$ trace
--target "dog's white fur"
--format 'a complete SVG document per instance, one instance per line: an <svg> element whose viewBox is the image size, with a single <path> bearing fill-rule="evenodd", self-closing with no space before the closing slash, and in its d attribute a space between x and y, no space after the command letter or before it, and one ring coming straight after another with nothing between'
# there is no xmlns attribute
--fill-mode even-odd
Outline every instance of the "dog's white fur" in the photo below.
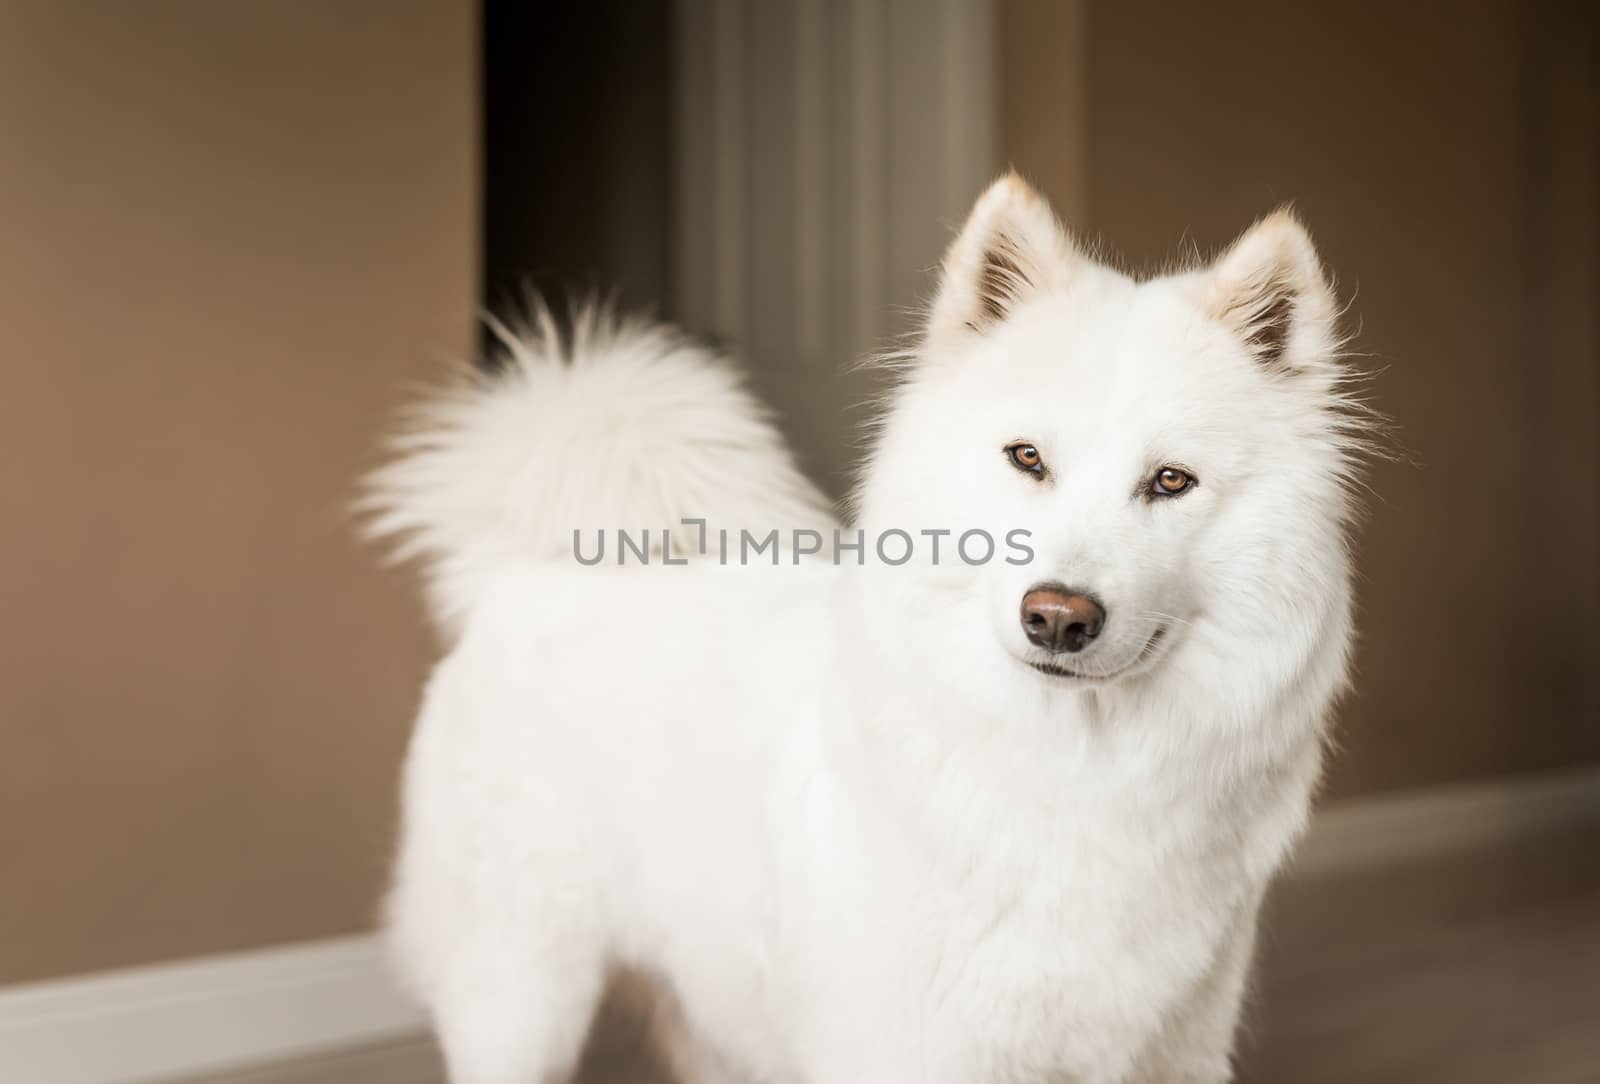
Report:
<svg viewBox="0 0 1600 1084"><path fill-rule="evenodd" d="M1305 230L1282 212L1259 223L1214 264L1139 283L1080 254L1033 191L1009 176L986 192L948 254L925 334L888 409L857 498L868 558L755 567L579 567L570 556L572 528L669 527L688 516L759 530L832 525L775 436L721 364L656 330L598 331L559 363L552 331L513 341L515 371L450 396L377 487L384 528L410 534L435 561L440 616L463 631L429 686L406 770L404 833L388 915L405 974L433 1014L456 1084L535 1084L570 1071L607 977L624 969L654 976L678 1008L677 1060L689 1080L833 1083L1225 1081L1263 892L1306 822L1333 700L1344 686L1352 618L1346 538L1359 433L1338 357L1334 298ZM1086 587L1106 603L1106 632L1071 662L1081 677L1048 676L1018 619L1021 596L1045 580ZM886 568L871 555L876 531L1030 530L1033 562L969 564L921 545L909 565ZM1150 497L1149 479L1166 464L1189 470L1199 483L1180 497ZM1043 478L1016 470L1003 447L1031 441L1047 463Z"/></svg>
<svg viewBox="0 0 1600 1084"><path fill-rule="evenodd" d="M832 528L827 498L798 470L768 413L746 389L738 372L714 354L664 325L621 319L597 304L577 307L565 339L542 300L533 298L525 322L515 328L490 320L503 355L492 376L466 367L412 410L404 430L391 444L396 457L368 479L371 534L402 539L396 557L425 559L431 615L447 640L457 635L483 580L509 564L531 559L574 566L572 530L585 529L584 554L593 555L595 528L626 528L636 540L647 536L653 556L662 556L661 530L672 529L672 558L696 557L701 527L680 522L685 516L709 517L708 532L719 525L763 523Z"/></svg>

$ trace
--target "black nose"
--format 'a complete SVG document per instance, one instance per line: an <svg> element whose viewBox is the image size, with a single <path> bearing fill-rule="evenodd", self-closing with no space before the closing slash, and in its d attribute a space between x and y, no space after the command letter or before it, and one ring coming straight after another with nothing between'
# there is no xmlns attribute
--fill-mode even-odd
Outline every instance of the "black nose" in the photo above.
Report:
<svg viewBox="0 0 1600 1084"><path fill-rule="evenodd" d="M1027 636L1032 643L1055 653L1080 651L1099 635L1104 625L1106 614L1102 605L1086 593L1057 584L1044 584L1032 588L1022 599L1020 619Z"/></svg>

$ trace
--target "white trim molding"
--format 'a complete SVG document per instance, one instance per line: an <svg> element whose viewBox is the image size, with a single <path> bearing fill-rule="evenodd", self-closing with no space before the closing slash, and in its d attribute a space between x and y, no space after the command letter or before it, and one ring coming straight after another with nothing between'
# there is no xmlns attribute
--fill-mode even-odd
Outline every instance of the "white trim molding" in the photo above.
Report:
<svg viewBox="0 0 1600 1084"><path fill-rule="evenodd" d="M7 1084L141 1084L360 1047L418 1035L426 1029L426 1018L394 988L376 937L361 936L0 988L0 1080ZM1358 875L1392 864L1600 826L1600 767L1554 776L1517 778L1396 793L1336 802L1318 811L1290 877Z"/></svg>
<svg viewBox="0 0 1600 1084"><path fill-rule="evenodd" d="M138 1084L373 1043L420 1032L427 1020L393 985L378 941L372 936L358 936L0 988L0 1080L10 1084Z"/></svg>
<svg viewBox="0 0 1600 1084"><path fill-rule="evenodd" d="M1560 774L1505 778L1391 792L1330 802L1315 812L1308 836L1296 854L1288 875L1296 877L1366 872L1387 866L1582 829L1600 828L1600 768L1587 767Z"/></svg>

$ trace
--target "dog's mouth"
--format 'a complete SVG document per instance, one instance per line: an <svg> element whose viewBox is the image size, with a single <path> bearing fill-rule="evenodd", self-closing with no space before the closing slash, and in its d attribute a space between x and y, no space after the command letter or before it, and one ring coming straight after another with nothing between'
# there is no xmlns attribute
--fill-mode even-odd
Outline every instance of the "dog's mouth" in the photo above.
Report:
<svg viewBox="0 0 1600 1084"><path fill-rule="evenodd" d="M1165 636L1168 627L1162 625L1154 631L1136 657L1126 665L1116 670L1104 673L1078 670L1048 662L1029 662L1028 665L1039 672L1054 677L1082 681L1109 681L1128 673L1141 665L1151 657Z"/></svg>

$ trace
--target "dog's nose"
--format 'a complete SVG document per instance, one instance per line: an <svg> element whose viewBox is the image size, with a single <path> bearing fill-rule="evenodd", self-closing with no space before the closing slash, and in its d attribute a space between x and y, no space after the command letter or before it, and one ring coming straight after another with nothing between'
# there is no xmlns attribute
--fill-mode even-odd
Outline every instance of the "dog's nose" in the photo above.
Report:
<svg viewBox="0 0 1600 1084"><path fill-rule="evenodd" d="M1106 616L1103 606L1087 594L1056 584L1045 584L1031 589L1022 600L1020 619L1028 639L1034 644L1056 653L1077 653L1097 637L1103 628Z"/></svg>

